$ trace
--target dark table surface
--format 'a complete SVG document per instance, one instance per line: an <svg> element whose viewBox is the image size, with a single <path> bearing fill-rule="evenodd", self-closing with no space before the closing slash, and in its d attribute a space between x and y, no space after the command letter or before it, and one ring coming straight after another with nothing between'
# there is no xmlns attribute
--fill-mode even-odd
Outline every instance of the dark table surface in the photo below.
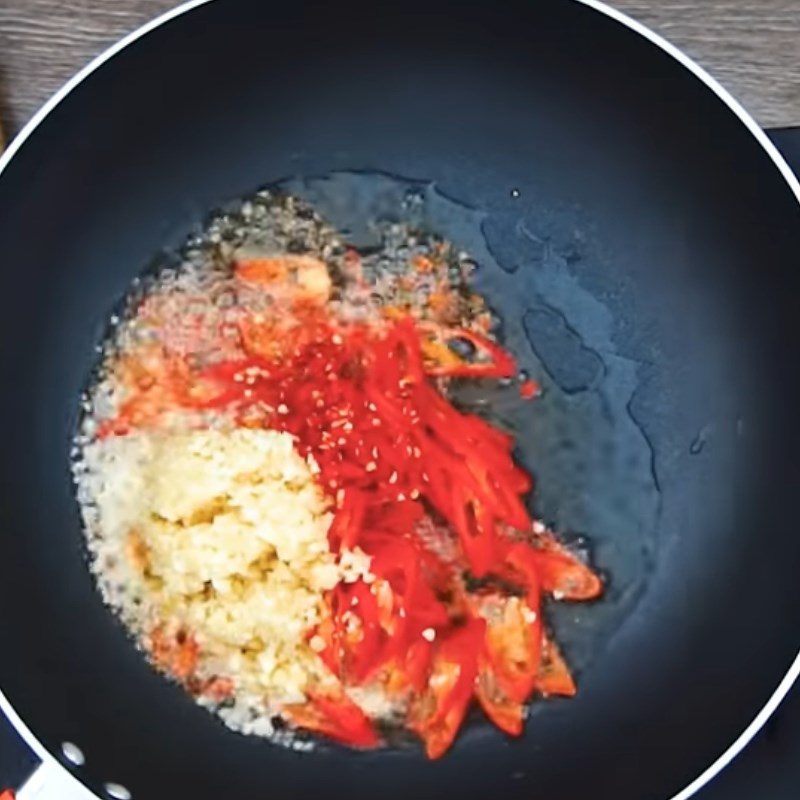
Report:
<svg viewBox="0 0 800 800"><path fill-rule="evenodd" d="M743 103L763 127L800 125L800 0L607 0L610 4L652 28L697 60ZM177 4L180 0L0 0L0 116L9 134L16 132L45 100L93 56L127 32Z"/></svg>

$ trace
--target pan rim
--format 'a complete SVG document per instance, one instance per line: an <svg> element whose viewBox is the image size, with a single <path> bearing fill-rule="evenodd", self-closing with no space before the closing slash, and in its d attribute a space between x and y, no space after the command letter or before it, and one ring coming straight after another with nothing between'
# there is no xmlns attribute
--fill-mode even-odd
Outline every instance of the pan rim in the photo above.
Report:
<svg viewBox="0 0 800 800"><path fill-rule="evenodd" d="M744 125L773 162L800 205L800 182L781 154L752 116L735 97L702 67L683 51L643 24L601 0L572 0L606 16L644 38L670 56L698 79L722 101ZM45 102L0 155L0 178L15 156L51 112L82 82L120 52L152 31L172 20L209 3L214 0L187 0L181 4L158 16L126 35L90 61ZM742 752L780 705L800 676L800 649L796 657L765 704L741 733L706 769L668 800L688 800L713 779ZM84 782L62 765L24 722L0 687L0 709L23 740L43 763L60 769L91 798L100 799Z"/></svg>

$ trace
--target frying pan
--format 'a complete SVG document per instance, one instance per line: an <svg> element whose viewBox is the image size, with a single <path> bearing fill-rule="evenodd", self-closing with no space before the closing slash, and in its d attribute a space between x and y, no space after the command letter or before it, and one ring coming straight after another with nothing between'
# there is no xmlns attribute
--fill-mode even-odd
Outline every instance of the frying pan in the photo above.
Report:
<svg viewBox="0 0 800 800"><path fill-rule="evenodd" d="M687 799L740 750L784 696L799 671L800 606L795 599L800 550L795 514L798 480L800 186L751 118L698 67L653 34L598 3L550 0L520 4L310 2L219 1L189 3L103 56L49 104L0 162L0 252L4 284L0 322L1 527L0 538L0 704L55 776L57 760L99 797L170 798L438 797L572 800L583 798ZM608 581L607 598L592 606L553 608L550 620L579 674L577 699L537 703L522 739L509 741L475 718L443 761L428 764L417 747L361 754L326 744L309 756L232 733L149 668L100 601L87 570L67 459L83 389L110 311L155 253L176 248L210 211L269 182L284 182L337 214L337 193L353 194L364 179L392 192L421 192L439 229L476 256L479 286L503 319L506 341L546 390L537 404L507 409L520 431L520 457L537 476L532 508L562 532L584 535Z"/></svg>

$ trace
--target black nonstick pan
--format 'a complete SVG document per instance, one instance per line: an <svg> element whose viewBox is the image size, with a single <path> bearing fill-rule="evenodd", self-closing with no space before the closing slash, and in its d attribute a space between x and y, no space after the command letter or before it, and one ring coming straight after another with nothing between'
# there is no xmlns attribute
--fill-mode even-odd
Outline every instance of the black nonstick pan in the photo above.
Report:
<svg viewBox="0 0 800 800"><path fill-rule="evenodd" d="M273 3L262 0L217 0L192 4L104 59L35 120L0 162L0 260L4 285L0 318L0 565L0 704L50 767L56 758L99 797L170 798L481 798L659 800L688 798L740 750L782 698L800 669L798 496L800 492L800 276L800 186L744 110L686 59L605 7L575 0L538 0L526 3ZM175 248L213 209L274 181L285 183L336 213L338 197L379 188L383 199L412 190L428 199L432 224L477 257L481 288L503 319L506 340L545 389L542 400L518 413L522 457L538 479L532 508L560 531L585 537L608 581L607 597L591 606L554 608L551 620L577 670L578 698L537 704L522 738L511 742L475 717L446 758L430 764L416 747L359 754L330 744L305 755L232 733L149 668L100 599L88 574L69 470L69 448L85 383L112 307L158 252Z"/></svg>

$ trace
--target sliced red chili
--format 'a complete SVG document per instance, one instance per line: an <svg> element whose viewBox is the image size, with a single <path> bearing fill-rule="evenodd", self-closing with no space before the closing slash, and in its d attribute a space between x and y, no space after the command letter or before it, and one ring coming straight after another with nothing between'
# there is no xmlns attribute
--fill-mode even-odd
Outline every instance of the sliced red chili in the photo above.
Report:
<svg viewBox="0 0 800 800"><path fill-rule="evenodd" d="M365 681L378 664L384 642L382 634L381 615L378 599L370 587L360 580L350 584L339 584L336 590L338 597L337 623L339 627L339 645L341 649L341 675L356 684Z"/></svg>
<svg viewBox="0 0 800 800"><path fill-rule="evenodd" d="M524 381L520 384L519 391L520 397L525 400L531 400L541 393L541 388L536 381L529 379Z"/></svg>
<svg viewBox="0 0 800 800"><path fill-rule="evenodd" d="M382 598L387 598L388 608L384 608L384 617L382 624L387 639L382 652L382 659L386 661L398 657L428 629L434 631L449 624L449 615L430 587L423 579L421 568L425 560L421 547L411 539L372 534L365 541L365 547L372 556L371 571L388 585L388 592L376 581L375 593L380 607Z"/></svg>
<svg viewBox="0 0 800 800"><path fill-rule="evenodd" d="M312 635L322 641L321 657L330 670L350 686L380 680L388 690L411 694L409 724L424 740L429 757L437 758L449 748L474 695L495 724L514 736L521 732L524 706L534 692L570 695L576 687L556 646L545 637L540 617L540 593L545 591L566 599L590 599L602 591L602 582L587 566L549 535L537 537L532 543L512 541L514 529L527 533L533 525L523 497L531 489L531 477L513 461L514 439L479 417L459 410L445 398L431 376L509 377L516 373L515 360L498 345L473 331L434 329L407 316L385 322L378 331L363 324L337 325L312 303L302 325L265 324L244 318L239 328L246 358L218 363L195 374L163 357L153 373L168 376L161 391L147 372L121 416L107 425L113 434L156 418L166 406L232 410L241 425L266 427L292 434L303 456L314 457L320 482L336 509L328 540L334 553L360 546L371 558L372 582L341 583L326 597L328 611ZM286 711L299 725L355 746L372 746L378 738L365 716L341 689ZM428 512L457 534L463 558L447 564L420 544L421 523ZM521 594L466 595L461 572L465 566L488 586L510 583ZM274 272L294 266L267 261L238 265L239 278L251 282L272 283ZM162 643L162 659L175 674L191 674L191 644L177 652ZM472 361L443 352L447 336L460 336L471 344ZM523 383L521 393L533 391Z"/></svg>
<svg viewBox="0 0 800 800"><path fill-rule="evenodd" d="M426 688L431 665L433 653L433 643L419 636L415 641L411 642L403 654L399 654L390 664L385 665L383 686L390 696L403 696L407 697L409 692L417 696Z"/></svg>
<svg viewBox="0 0 800 800"><path fill-rule="evenodd" d="M399 535L413 534L416 526L425 516L425 510L420 503L412 501L405 501L399 502L394 500L384 503L374 504L369 508L366 522L366 526L372 530L383 531Z"/></svg>
<svg viewBox="0 0 800 800"><path fill-rule="evenodd" d="M556 695L560 696L571 697L576 694L577 688L568 666L555 642L545 636L542 643L542 658L536 680L536 689L546 696Z"/></svg>
<svg viewBox="0 0 800 800"><path fill-rule="evenodd" d="M484 624L482 620L471 619L463 626L452 631L437 644L426 688L413 702L409 715L409 727L423 739L428 757L434 759L441 757L452 744L468 708L473 692L478 667L477 660L484 634Z"/></svg>
<svg viewBox="0 0 800 800"><path fill-rule="evenodd" d="M341 507L337 511L328 532L328 539L332 549L336 552L341 549L353 549L358 542L361 535L367 510L367 498L362 490L352 487L343 490L343 501Z"/></svg>
<svg viewBox="0 0 800 800"><path fill-rule="evenodd" d="M491 377L498 378L511 377L516 374L516 363L512 356L503 348L486 337L468 329L459 328L446 331L446 338L451 339L457 338L468 341L475 350L475 356L473 361L458 360L443 364L426 364L426 372L432 376L459 377Z"/></svg>
<svg viewBox="0 0 800 800"><path fill-rule="evenodd" d="M475 687L476 698L489 719L502 730L512 736L520 736L523 729L524 707L521 702L511 699L505 692L499 681L492 661L483 654L479 662L479 672Z"/></svg>
<svg viewBox="0 0 800 800"><path fill-rule="evenodd" d="M286 706L283 713L298 726L315 733L321 734L341 743L356 747L368 748L377 746L380 740L369 719L359 707L340 689L310 691L307 703Z"/></svg>
<svg viewBox="0 0 800 800"><path fill-rule="evenodd" d="M389 533L372 531L364 534L361 544L371 557L370 571L375 577L369 585L362 580L351 583L340 583L330 594L327 615L314 633L323 640L322 658L335 674L355 684L367 682L384 666L393 663L403 665L409 648L428 629L435 631L450 624L447 610L421 577L422 551L413 539ZM397 517L394 522L403 523L402 517ZM405 513L417 515L410 509Z"/></svg>
<svg viewBox="0 0 800 800"><path fill-rule="evenodd" d="M540 663L542 627L534 588L527 598L505 596L498 592L473 595L471 601L473 611L486 621L486 632L483 651L492 668L492 677L498 685L503 695L514 702L523 703L528 700L535 688Z"/></svg>
<svg viewBox="0 0 800 800"><path fill-rule="evenodd" d="M454 499L453 522L473 573L480 578L488 573L495 561L495 549L496 531L493 517L485 505L475 498L466 498L459 489L453 489L456 494Z"/></svg>
<svg viewBox="0 0 800 800"><path fill-rule="evenodd" d="M530 548L531 556L544 591L551 593L558 599L577 601L583 601L596 598L602 593L603 585L598 575L578 557L549 535L538 537L534 547Z"/></svg>
<svg viewBox="0 0 800 800"><path fill-rule="evenodd" d="M526 701L534 691L541 655L541 623L538 612L533 610L523 598L507 598L504 604L503 615L499 623L487 625L486 646L494 666L498 681L507 695L512 699L521 702Z"/></svg>
<svg viewBox="0 0 800 800"><path fill-rule="evenodd" d="M405 658L404 667L406 678L409 684L416 693L422 692L426 685L433 656L434 644L420 636L417 640L410 644Z"/></svg>

